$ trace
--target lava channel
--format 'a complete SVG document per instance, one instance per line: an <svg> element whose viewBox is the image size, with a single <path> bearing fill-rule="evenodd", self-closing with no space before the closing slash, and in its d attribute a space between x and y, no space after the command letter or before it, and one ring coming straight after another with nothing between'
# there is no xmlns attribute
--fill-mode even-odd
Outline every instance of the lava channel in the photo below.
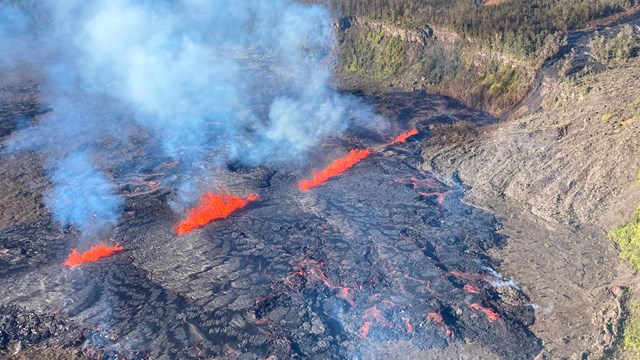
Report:
<svg viewBox="0 0 640 360"><path fill-rule="evenodd" d="M179 235L185 234L203 226L214 220L227 218L232 213L247 206L251 202L259 199L259 195L251 194L245 198L231 195L224 193L216 194L210 192L203 195L198 207L190 209L187 214L187 218L176 226L176 233Z"/></svg>
<svg viewBox="0 0 640 360"><path fill-rule="evenodd" d="M328 166L319 172L314 171L311 179L304 179L299 182L299 187L301 191L305 191L323 184L331 178L340 175L370 155L370 149L367 148L363 150L353 149L344 157L335 160Z"/></svg>
<svg viewBox="0 0 640 360"><path fill-rule="evenodd" d="M99 244L86 251L88 252L80 253L75 249L72 249L72 251L69 255L64 264L68 266L73 267L86 263L93 262L103 258L108 257L124 250L118 243L114 246L108 246L103 244Z"/></svg>

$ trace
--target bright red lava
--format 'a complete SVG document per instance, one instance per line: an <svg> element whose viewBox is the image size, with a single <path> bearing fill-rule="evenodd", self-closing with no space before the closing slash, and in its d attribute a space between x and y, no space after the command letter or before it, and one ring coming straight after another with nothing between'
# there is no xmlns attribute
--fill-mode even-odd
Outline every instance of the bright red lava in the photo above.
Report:
<svg viewBox="0 0 640 360"><path fill-rule="evenodd" d="M470 293L476 293L476 294L480 292L480 289L477 287L469 284L465 284L467 285L464 285L464 290Z"/></svg>
<svg viewBox="0 0 640 360"><path fill-rule="evenodd" d="M483 306L477 303L474 303L469 306L473 309L480 311L484 313L487 317L490 322L494 322L500 318L500 314L489 308Z"/></svg>
<svg viewBox="0 0 640 360"><path fill-rule="evenodd" d="M404 318L408 333L413 333L413 327L409 318Z"/></svg>
<svg viewBox="0 0 640 360"><path fill-rule="evenodd" d="M431 312L426 315L427 319L428 319L439 324L445 331L447 335L453 335L453 331L447 328L445 322L444 324L444 319L441 314L440 314L436 312Z"/></svg>
<svg viewBox="0 0 640 360"><path fill-rule="evenodd" d="M341 174L370 155L370 149L368 148L361 150L355 149L350 151L345 157L335 160L328 166L319 172L314 171L311 179L304 179L299 182L299 187L303 192L322 184L331 178Z"/></svg>
<svg viewBox="0 0 640 360"><path fill-rule="evenodd" d="M362 338L366 338L368 335L370 329L371 323L369 322L365 322L362 326L360 330L360 335Z"/></svg>
<svg viewBox="0 0 640 360"><path fill-rule="evenodd" d="M64 264L71 267L74 267L85 263L94 262L102 258L108 257L124 250L118 243L114 246L108 246L103 244L99 244L86 251L88 252L80 253L75 249L72 250Z"/></svg>
<svg viewBox="0 0 640 360"><path fill-rule="evenodd" d="M380 310L375 306L366 309L363 313L362 318L365 322L361 328L360 337L366 338L372 325L377 324L389 328L393 328L393 323L387 320Z"/></svg>
<svg viewBox="0 0 640 360"><path fill-rule="evenodd" d="M214 220L226 218L235 211L245 207L252 201L258 200L259 196L251 193L248 197L244 198L223 193L215 194L210 192L203 195L198 207L188 211L187 218L176 227L177 234L180 235L190 232L205 225Z"/></svg>
<svg viewBox="0 0 640 360"><path fill-rule="evenodd" d="M404 143L410 137L419 133L417 129L413 129L401 134L393 140L389 144Z"/></svg>

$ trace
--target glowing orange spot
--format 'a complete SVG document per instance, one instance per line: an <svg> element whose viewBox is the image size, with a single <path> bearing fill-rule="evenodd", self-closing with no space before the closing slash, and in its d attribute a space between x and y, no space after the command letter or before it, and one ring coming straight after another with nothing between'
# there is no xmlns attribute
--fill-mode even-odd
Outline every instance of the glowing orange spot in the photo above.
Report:
<svg viewBox="0 0 640 360"><path fill-rule="evenodd" d="M102 258L110 256L124 250L118 243L114 246L108 246L103 244L99 244L86 251L88 252L80 253L75 249L72 249L72 251L69 255L64 264L68 266L73 267L86 263L90 262L94 262Z"/></svg>
<svg viewBox="0 0 640 360"><path fill-rule="evenodd" d="M437 201L439 205L443 205L445 200L445 195L446 195L450 192L448 191L444 192L417 192L421 195L425 197L437 196Z"/></svg>
<svg viewBox="0 0 640 360"><path fill-rule="evenodd" d="M408 334L409 333L413 333L413 327L409 318L406 318L404 319L406 324Z"/></svg>
<svg viewBox="0 0 640 360"><path fill-rule="evenodd" d="M479 293L480 291L480 289L479 288L469 284L465 284L467 285L464 285L464 290L470 293Z"/></svg>
<svg viewBox="0 0 640 360"><path fill-rule="evenodd" d="M208 193L202 195L202 198L197 208L194 208L188 211L187 218L176 227L177 234L180 235L190 232L205 225L214 220L226 218L235 211L245 207L252 201L258 200L259 196L251 193L247 198L243 198L223 193L221 194Z"/></svg>
<svg viewBox="0 0 640 360"><path fill-rule="evenodd" d="M299 187L303 192L322 184L331 178L341 174L370 155L370 149L367 148L363 150L359 150L355 149L350 151L345 157L335 160L328 166L319 172L314 171L311 179L304 179L299 182Z"/></svg>
<svg viewBox="0 0 640 360"><path fill-rule="evenodd" d="M371 324L370 322L365 322L361 328L361 331L360 336L364 338L366 338L369 332Z"/></svg>
<svg viewBox="0 0 640 360"><path fill-rule="evenodd" d="M448 329L441 314L440 314L436 312L431 312L426 315L427 319L434 322L439 324L446 333L447 335L451 335L454 333L449 329Z"/></svg>
<svg viewBox="0 0 640 360"><path fill-rule="evenodd" d="M340 291L337 295L337 297L343 299L348 302L351 306L355 307L355 301L354 301L350 292L351 289L347 287L340 287Z"/></svg>
<svg viewBox="0 0 640 360"><path fill-rule="evenodd" d="M381 311L377 307L376 305L365 310L361 318L365 321L361 328L360 337L366 338L372 325L378 325L389 328L393 328L394 324L385 318Z"/></svg>
<svg viewBox="0 0 640 360"><path fill-rule="evenodd" d="M413 129L401 134L393 140L389 144L404 143L410 137L419 133L417 129Z"/></svg>
<svg viewBox="0 0 640 360"><path fill-rule="evenodd" d="M469 306L473 309L480 311L484 313L491 322L493 322L499 319L501 315L491 309L476 303L474 303Z"/></svg>
<svg viewBox="0 0 640 360"><path fill-rule="evenodd" d="M439 324L443 324L444 322L443 318L440 314L435 312L432 312L427 314L427 318L432 321L433 321Z"/></svg>

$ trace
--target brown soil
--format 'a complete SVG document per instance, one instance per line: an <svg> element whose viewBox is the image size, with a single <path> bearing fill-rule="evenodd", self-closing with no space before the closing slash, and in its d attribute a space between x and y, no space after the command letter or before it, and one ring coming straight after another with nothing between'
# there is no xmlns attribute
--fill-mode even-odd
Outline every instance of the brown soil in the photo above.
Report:
<svg viewBox="0 0 640 360"><path fill-rule="evenodd" d="M640 95L635 90L640 73L640 60L626 67L610 70L586 79L586 88L592 89L585 96L584 87L561 85L555 95L564 100L551 109L520 118L478 128L469 123L461 122L451 125L433 126L423 153L427 169L450 175L455 174L472 187L467 193L467 201L485 208L503 219L503 233L508 236L507 246L492 255L503 260L499 270L522 285L538 308L534 332L543 340L545 349L540 358L601 358L614 345L621 316L622 288L638 281L628 265L619 260L615 246L607 239L606 232L625 221L640 202L640 186L635 182L640 163Z"/></svg>

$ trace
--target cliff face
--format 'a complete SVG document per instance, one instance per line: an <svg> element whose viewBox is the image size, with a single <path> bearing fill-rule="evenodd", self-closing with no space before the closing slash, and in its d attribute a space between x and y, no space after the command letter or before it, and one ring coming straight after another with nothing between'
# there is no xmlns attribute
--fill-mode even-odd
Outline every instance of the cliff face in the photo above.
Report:
<svg viewBox="0 0 640 360"><path fill-rule="evenodd" d="M368 31L375 31L384 33L387 36L398 37L402 42L415 43L422 46L426 46L428 42L434 35L433 28L426 26L420 27L414 30L405 29L387 24L382 22L369 19L362 17L350 16L338 20L335 25L337 30L343 32L353 27L364 29Z"/></svg>
<svg viewBox="0 0 640 360"><path fill-rule="evenodd" d="M533 78L533 69L526 63L513 58L506 54L491 51L468 39L464 39L454 31L444 28L424 25L413 29L402 28L391 24L362 17L351 16L343 18L336 22L335 26L339 42L339 62L335 72L341 86L346 89L364 90L368 92L389 92L425 90L430 93L447 95L455 98L470 106L483 109L495 115L501 115L521 100Z"/></svg>

